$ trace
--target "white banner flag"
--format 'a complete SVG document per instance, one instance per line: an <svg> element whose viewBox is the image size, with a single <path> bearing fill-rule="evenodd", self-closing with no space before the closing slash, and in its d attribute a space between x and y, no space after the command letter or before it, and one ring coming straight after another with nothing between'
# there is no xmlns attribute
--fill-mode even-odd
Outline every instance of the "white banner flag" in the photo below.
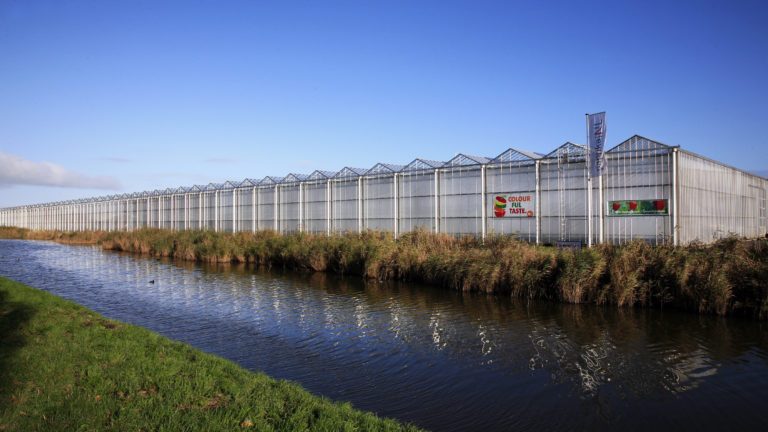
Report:
<svg viewBox="0 0 768 432"><path fill-rule="evenodd" d="M599 177L602 173L604 166L604 159L603 155L604 143L606 135L606 131L605 112L593 114L588 114L588 141L590 164L590 175L593 177Z"/></svg>

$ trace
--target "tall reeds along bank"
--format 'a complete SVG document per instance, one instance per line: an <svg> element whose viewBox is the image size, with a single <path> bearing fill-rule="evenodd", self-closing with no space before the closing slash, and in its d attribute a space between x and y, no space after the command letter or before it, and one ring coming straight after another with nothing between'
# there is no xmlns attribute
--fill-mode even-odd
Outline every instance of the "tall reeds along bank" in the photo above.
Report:
<svg viewBox="0 0 768 432"><path fill-rule="evenodd" d="M654 307L672 307L702 313L723 315L740 314L768 318L768 239L750 239L728 238L709 245L695 244L683 247L652 246L640 240L619 246L600 245L590 249L565 250L533 245L508 237L491 237L484 244L474 237L456 237L419 231L407 233L396 240L388 233L376 232L324 235L301 233L283 235L270 231L251 233L216 233L208 231L174 231L147 229L132 232L86 233L34 232L0 229L0 237L43 238L71 243L84 242L100 243L104 249L132 252L194 261L251 263L260 266L355 275L370 279L416 281L463 291L510 295L521 298L604 305Z"/></svg>
<svg viewBox="0 0 768 432"><path fill-rule="evenodd" d="M98 244L103 237L107 234L105 231L67 231L45 230L31 230L23 228L0 226L0 239L44 240L49 241L54 241L66 244L80 244L84 245L91 244Z"/></svg>

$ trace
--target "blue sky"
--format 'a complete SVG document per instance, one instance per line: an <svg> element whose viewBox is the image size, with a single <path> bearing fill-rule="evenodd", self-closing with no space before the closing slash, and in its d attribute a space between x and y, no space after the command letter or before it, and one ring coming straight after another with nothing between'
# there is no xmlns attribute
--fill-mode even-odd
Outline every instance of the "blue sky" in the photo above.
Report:
<svg viewBox="0 0 768 432"><path fill-rule="evenodd" d="M459 152L493 157L510 146L545 153L566 141L585 142L584 112L607 111L608 145L614 145L636 133L743 168L768 174L768 144L765 137L768 115L768 5L764 2L718 1L567 2L549 1L348 1L24 1L0 0L0 207L299 172L371 166L378 162L405 164L416 157L446 160Z"/></svg>

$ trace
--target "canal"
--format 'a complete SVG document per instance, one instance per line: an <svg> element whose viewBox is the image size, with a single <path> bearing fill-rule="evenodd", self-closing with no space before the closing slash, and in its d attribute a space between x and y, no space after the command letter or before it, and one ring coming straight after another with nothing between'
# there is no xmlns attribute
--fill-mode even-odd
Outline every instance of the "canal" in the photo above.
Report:
<svg viewBox="0 0 768 432"><path fill-rule="evenodd" d="M350 401L355 407L438 431L673 429L687 430L762 429L768 425L768 333L766 323L740 318L719 318L667 310L622 309L523 301L502 297L463 294L415 284L377 283L322 274L299 274L232 266L211 266L165 261L103 251L99 247L69 246L46 242L0 240L0 274L82 304L108 317L144 327L280 379L293 380L314 393L341 401Z"/></svg>

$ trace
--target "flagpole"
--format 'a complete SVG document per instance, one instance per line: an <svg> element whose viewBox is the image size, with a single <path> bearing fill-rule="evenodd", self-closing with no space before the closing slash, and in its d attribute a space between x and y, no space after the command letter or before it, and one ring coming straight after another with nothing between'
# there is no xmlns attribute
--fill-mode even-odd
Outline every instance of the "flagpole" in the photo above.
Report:
<svg viewBox="0 0 768 432"><path fill-rule="evenodd" d="M587 176L587 246L592 247L592 233L593 229L592 225L592 187L591 164L591 148L589 140L590 135L589 114L585 114L587 142L587 156L586 160Z"/></svg>
<svg viewBox="0 0 768 432"><path fill-rule="evenodd" d="M604 199L603 176L602 172L598 180L598 203L599 207L598 211L599 227L599 240L598 238L600 244L604 242Z"/></svg>

